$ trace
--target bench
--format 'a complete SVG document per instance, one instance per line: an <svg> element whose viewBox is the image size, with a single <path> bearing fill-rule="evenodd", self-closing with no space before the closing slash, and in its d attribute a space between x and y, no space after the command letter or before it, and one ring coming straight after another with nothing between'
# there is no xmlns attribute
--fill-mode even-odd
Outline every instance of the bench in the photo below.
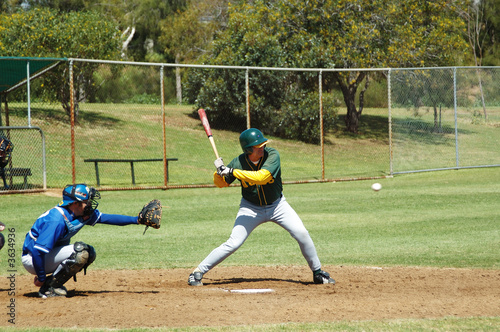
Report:
<svg viewBox="0 0 500 332"><path fill-rule="evenodd" d="M4 186L7 190L9 188L7 184L7 182L11 184L12 184L12 178L16 176L20 176L24 177L24 189L27 189L28 185L28 181L27 180L28 176L32 176L32 173L30 168L4 168L2 173L1 169L0 174L3 173L2 179L4 182Z"/></svg>
<svg viewBox="0 0 500 332"><path fill-rule="evenodd" d="M116 162L129 163L131 168L132 183L135 187L135 178L134 163L137 162L159 162L159 161L163 162L164 158L154 158L150 159L84 159L84 162L93 162L95 166L96 178L98 188L100 185L100 181L98 164L103 162L110 163ZM179 158L166 158L167 178L168 182L169 174L168 167L169 161L177 161Z"/></svg>

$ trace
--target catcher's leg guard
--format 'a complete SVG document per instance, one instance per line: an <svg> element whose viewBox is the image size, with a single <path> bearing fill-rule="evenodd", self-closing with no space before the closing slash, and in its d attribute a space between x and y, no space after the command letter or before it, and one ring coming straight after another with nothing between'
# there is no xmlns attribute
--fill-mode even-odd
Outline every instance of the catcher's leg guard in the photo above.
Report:
<svg viewBox="0 0 500 332"><path fill-rule="evenodd" d="M76 274L84 268L86 274L86 268L94 261L96 257L96 253L93 247L82 242L76 242L74 245L74 251L69 258L62 262L60 267L57 272L54 273L50 282L50 286L56 288L61 287L65 283L72 277L76 280Z"/></svg>

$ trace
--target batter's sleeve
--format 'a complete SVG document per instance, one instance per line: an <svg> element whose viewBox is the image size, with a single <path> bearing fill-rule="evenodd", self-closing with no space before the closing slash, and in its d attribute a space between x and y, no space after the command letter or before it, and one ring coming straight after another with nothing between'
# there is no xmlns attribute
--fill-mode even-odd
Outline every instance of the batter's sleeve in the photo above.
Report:
<svg viewBox="0 0 500 332"><path fill-rule="evenodd" d="M269 171L265 169L261 169L257 171L247 171L238 169L234 169L233 171L233 175L239 180L260 185L264 185L273 181L273 177Z"/></svg>

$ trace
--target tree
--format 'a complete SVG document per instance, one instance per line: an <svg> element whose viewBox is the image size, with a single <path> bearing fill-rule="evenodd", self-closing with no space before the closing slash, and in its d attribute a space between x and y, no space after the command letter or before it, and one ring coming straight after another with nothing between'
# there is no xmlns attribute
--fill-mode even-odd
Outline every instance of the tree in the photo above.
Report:
<svg viewBox="0 0 500 332"><path fill-rule="evenodd" d="M110 20L118 23L118 28L123 31L122 58L127 58L138 61L142 61L161 58L161 51L157 41L160 34L160 29L159 22L175 12L184 8L186 4L187 0L73 0L21 0L28 4L28 8L50 8L58 10L62 12L69 12L96 11L105 16ZM21 1L19 0L9 0L12 1Z"/></svg>
<svg viewBox="0 0 500 332"><path fill-rule="evenodd" d="M498 42L500 30L500 0L470 0L466 12L459 13L464 17L467 24L467 31L466 36L473 53L475 66L496 66L500 65L500 47Z"/></svg>
<svg viewBox="0 0 500 332"><path fill-rule="evenodd" d="M21 8L21 0L0 0L0 12L7 13L9 13L13 11L17 8Z"/></svg>
<svg viewBox="0 0 500 332"><path fill-rule="evenodd" d="M483 64L489 66L500 66L500 0L482 0L485 4L485 40L488 40L485 43L484 55Z"/></svg>
<svg viewBox="0 0 500 332"><path fill-rule="evenodd" d="M471 0L466 13L460 13L464 16L467 23L467 31L466 35L471 49L475 66L482 66L484 61L486 65L496 65L500 64L500 49L496 40L496 35L500 29L500 0ZM477 69L478 83L479 81L480 94L483 110L484 118L487 119L487 113L483 90L481 74Z"/></svg>
<svg viewBox="0 0 500 332"><path fill-rule="evenodd" d="M126 32L123 37L124 41L128 41L123 46L124 58L128 58L137 61L147 61L160 58L163 53L158 41L161 31L161 21L179 10L183 10L186 6L187 0L97 0L91 7L119 23L118 26L122 31Z"/></svg>
<svg viewBox="0 0 500 332"><path fill-rule="evenodd" d="M119 58L119 34L116 26L101 14L92 11L86 12L71 12L65 13L49 8L36 8L32 10L0 15L0 55L3 56L80 58L113 60ZM59 66L45 77L45 93L51 97L59 100L67 114L70 115L69 76L67 66ZM93 74L98 64L88 63L75 63L74 68L75 113L77 117L79 102L83 101L96 89L93 78Z"/></svg>
<svg viewBox="0 0 500 332"><path fill-rule="evenodd" d="M33 9L36 8L51 8L63 12L77 11L81 11L89 8L96 0L24 0L23 3L25 3L25 7Z"/></svg>
<svg viewBox="0 0 500 332"><path fill-rule="evenodd" d="M416 0L278 0L274 1L257 0L230 7L228 28L216 38L210 62L214 64L235 65L258 65L319 68L346 68L415 67L459 64L466 51L466 44L463 38L464 21L455 14L464 9L465 3L460 0L440 0L436 1ZM347 110L345 121L347 131L356 133L363 108L363 91L369 87L369 77L366 71L335 72L335 80L343 95ZM273 49L272 53L279 55L272 58L266 56L269 49ZM268 90L275 87L268 86L262 90ZM257 23L249 23L250 19Z"/></svg>
<svg viewBox="0 0 500 332"><path fill-rule="evenodd" d="M226 12L226 0L208 0L201 2L191 2L186 11L179 11L175 14L168 17L161 22L161 29L162 33L159 40L165 54L173 58L176 64L195 61L206 53L210 46L214 32L218 29L221 18ZM182 92L180 67L176 68L176 86L178 103L182 103Z"/></svg>

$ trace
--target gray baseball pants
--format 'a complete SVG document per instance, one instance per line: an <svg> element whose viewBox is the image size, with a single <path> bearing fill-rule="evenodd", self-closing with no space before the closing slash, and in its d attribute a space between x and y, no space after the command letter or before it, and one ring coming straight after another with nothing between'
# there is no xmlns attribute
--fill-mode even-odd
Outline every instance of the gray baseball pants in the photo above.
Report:
<svg viewBox="0 0 500 332"><path fill-rule="evenodd" d="M253 230L258 226L266 222L271 221L286 229L290 234L299 244L302 254L308 263L311 270L315 271L321 268L321 264L317 254L315 246L308 232L300 218L293 208L289 205L284 196L283 196L270 205L260 206L252 203L242 198L231 235L227 241L216 248L202 261L198 267L201 272L205 274L232 254L243 244Z"/></svg>

